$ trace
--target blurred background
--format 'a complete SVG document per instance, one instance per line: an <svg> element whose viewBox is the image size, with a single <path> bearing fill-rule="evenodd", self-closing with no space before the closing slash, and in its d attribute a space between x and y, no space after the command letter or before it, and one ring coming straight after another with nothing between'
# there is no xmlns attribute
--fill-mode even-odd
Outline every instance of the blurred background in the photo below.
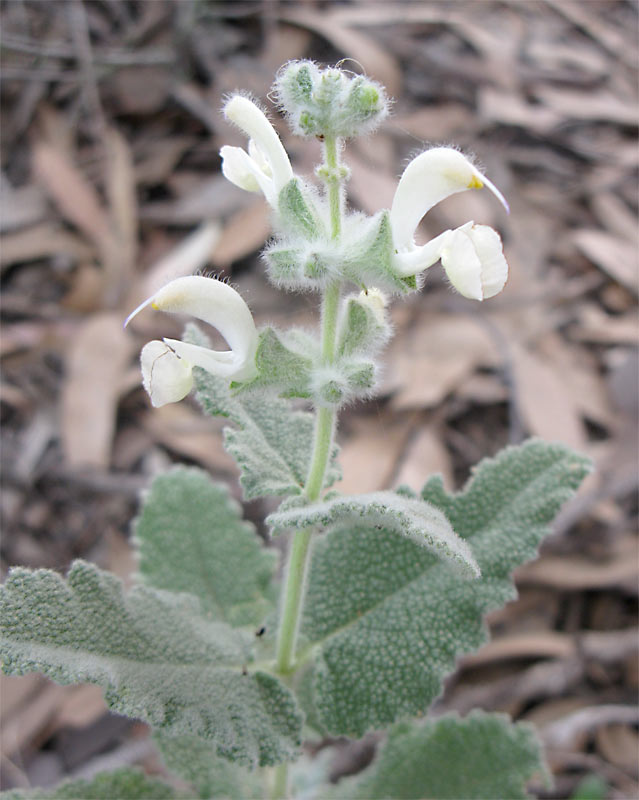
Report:
<svg viewBox="0 0 639 800"><path fill-rule="evenodd" d="M218 421L202 418L192 400L153 411L140 385L137 357L144 341L180 332L180 323L164 315L144 314L127 332L121 327L126 314L163 282L197 270L230 278L261 323L314 325L316 297L282 294L268 285L258 253L269 237L269 212L261 197L236 190L220 175L220 145L245 143L218 111L227 92L246 89L266 105L273 74L288 59L309 58L366 72L388 88L394 111L377 134L348 146L350 204L369 213L389 206L404 163L429 144L454 144L473 154L511 203L509 218L488 192L467 192L441 203L423 222L424 238L473 219L500 230L512 273L504 293L481 305L455 295L434 266L421 293L392 305L396 336L388 349L379 397L345 411L339 431L346 491L366 491L408 484L417 490L430 472L441 472L449 489L461 487L478 459L532 435L563 442L593 457L597 470L559 519L538 560L518 571L519 599L491 617L492 643L463 662L434 711L502 710L536 724L547 746L556 788L533 787L540 797L637 798L637 346L639 342L637 246L637 4L626 0L455 0L451 2L215 2L204 0L4 0L1 5L2 170L1 174L2 362L2 570L16 564L65 570L75 557L90 559L127 580L134 568L128 540L140 490L174 461L200 464L239 495L235 467L222 448ZM132 762L162 773L144 726L109 714L95 687L59 687L35 675L2 680L2 787L40 785ZM360 743L339 745L330 764L333 778L363 766L373 755L375 736ZM272 115L298 172L312 175L320 145L293 139L273 108ZM245 511L258 525L267 507L255 501Z"/></svg>

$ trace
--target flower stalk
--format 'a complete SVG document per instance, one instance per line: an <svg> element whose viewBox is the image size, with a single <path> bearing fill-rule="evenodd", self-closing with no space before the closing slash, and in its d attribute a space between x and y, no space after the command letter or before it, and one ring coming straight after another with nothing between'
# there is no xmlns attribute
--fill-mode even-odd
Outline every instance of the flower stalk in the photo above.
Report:
<svg viewBox="0 0 639 800"><path fill-rule="evenodd" d="M293 670L297 635L301 614L304 588L311 547L312 528L296 531L292 541L283 598L276 654L276 670L283 675L289 675ZM321 406L317 410L316 424L311 463L304 491L309 502L316 502L320 496L332 448L336 418L335 409ZM341 230L341 183L338 159L338 143L333 136L325 140L325 163L319 174L326 174L331 225L331 237L338 240ZM335 358L335 345L341 285L338 281L325 289L322 306L322 360L325 365L331 365Z"/></svg>

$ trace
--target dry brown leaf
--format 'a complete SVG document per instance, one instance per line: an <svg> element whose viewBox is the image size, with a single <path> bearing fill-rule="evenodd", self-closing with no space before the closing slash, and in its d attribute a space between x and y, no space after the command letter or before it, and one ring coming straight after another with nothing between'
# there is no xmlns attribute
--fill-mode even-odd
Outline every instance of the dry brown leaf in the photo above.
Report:
<svg viewBox="0 0 639 800"><path fill-rule="evenodd" d="M636 246L626 241L621 241L617 236L595 229L581 229L574 232L572 238L577 247L583 252L586 257L610 276L635 293L639 295L639 272L637 250Z"/></svg>
<svg viewBox="0 0 639 800"><path fill-rule="evenodd" d="M260 249L268 237L271 230L270 207L260 199L246 208L236 212L225 225L219 240L212 253L211 262L219 268L227 268L236 261Z"/></svg>
<svg viewBox="0 0 639 800"><path fill-rule="evenodd" d="M391 208L397 185L397 180L391 173L368 164L351 154L348 163L352 174L348 183L348 193L362 210L370 214L374 214L383 208Z"/></svg>
<svg viewBox="0 0 639 800"><path fill-rule="evenodd" d="M637 755L639 751L639 734L628 725L613 724L598 729L596 735L596 743L599 750L606 759L616 766L630 771L636 774L637 770Z"/></svg>
<svg viewBox="0 0 639 800"><path fill-rule="evenodd" d="M62 700L52 723L53 727L57 729L67 727L85 728L108 712L102 689L97 686L85 684L69 687L66 695Z"/></svg>
<svg viewBox="0 0 639 800"><path fill-rule="evenodd" d="M267 29L266 41L260 56L260 61L264 68L265 73L269 75L275 74L282 64L303 58L309 47L311 40L311 36L309 31L296 26L281 24L276 24Z"/></svg>
<svg viewBox="0 0 639 800"><path fill-rule="evenodd" d="M597 192L591 199L592 208L604 226L612 232L621 236L636 246L639 240L639 228L636 216L619 196L610 192Z"/></svg>
<svg viewBox="0 0 639 800"><path fill-rule="evenodd" d="M446 448L442 442L440 432L432 426L428 426L421 429L409 437L407 448L401 459L401 466L393 482L397 485L407 485L416 491L420 491L427 478L434 474L442 474L445 484L449 489L453 487L453 469L450 456Z"/></svg>
<svg viewBox="0 0 639 800"><path fill-rule="evenodd" d="M515 342L511 342L510 346L516 387L516 399L523 419L530 434L552 441L562 442L578 450L582 450L586 447L587 438L579 409L566 385L566 376L553 362L544 360Z"/></svg>
<svg viewBox="0 0 639 800"><path fill-rule="evenodd" d="M18 710L3 727L0 733L0 750L6 758L22 750L42 733L49 725L63 699L70 689L47 682L33 699Z"/></svg>
<svg viewBox="0 0 639 800"><path fill-rule="evenodd" d="M636 542L625 554L616 556L613 560L605 562L596 562L580 556L571 556L559 557L545 556L536 561L517 570L516 575L519 585L545 586L566 591L591 590L617 586L627 581L636 580L639 575L639 566Z"/></svg>
<svg viewBox="0 0 639 800"><path fill-rule="evenodd" d="M364 68L365 72L384 86L390 96L400 95L402 84L402 72L394 56L385 49L366 33L344 24L336 24L333 13L330 9L321 13L307 8L292 9L289 7L284 9L280 19L286 22L305 27L325 37L336 49L341 51L346 58L355 60Z"/></svg>
<svg viewBox="0 0 639 800"><path fill-rule="evenodd" d="M456 389L456 397L465 398L480 404L489 404L502 403L508 401L508 391L506 387L496 374L478 374L469 375Z"/></svg>
<svg viewBox="0 0 639 800"><path fill-rule="evenodd" d="M0 237L0 266L4 267L23 262L35 260L56 255L63 255L75 261L88 260L94 255L94 250L74 234L61 230L58 226L48 223L45 223Z"/></svg>
<svg viewBox="0 0 639 800"><path fill-rule="evenodd" d="M466 106L456 103L444 103L429 106L408 114L392 116L389 121L388 125L419 139L426 143L449 142L455 131L468 129L474 119L474 115Z"/></svg>
<svg viewBox="0 0 639 800"><path fill-rule="evenodd" d="M542 728L564 718L574 712L586 708L592 700L582 697L562 697L549 700L537 705L523 715L526 720L532 723L537 727ZM549 751L549 755L552 756L552 751Z"/></svg>
<svg viewBox="0 0 639 800"><path fill-rule="evenodd" d="M37 224L43 220L47 211L47 205L41 189L35 185L27 185L14 188L4 174L0 174L0 233L16 230Z"/></svg>
<svg viewBox="0 0 639 800"><path fill-rule="evenodd" d="M61 301L62 306L73 311L88 312L95 311L100 307L104 295L105 283L105 275L103 271L90 263L82 263L73 275L73 281L70 289Z"/></svg>
<svg viewBox="0 0 639 800"><path fill-rule="evenodd" d="M616 58L620 59L634 70L636 66L636 55L633 49L627 46L627 42L620 31L605 22L606 18L605 14L599 13L593 3L594 12L589 11L589 5L573 0L545 0L556 12L570 21L578 28L584 31Z"/></svg>
<svg viewBox="0 0 639 800"><path fill-rule="evenodd" d="M201 415L185 404L173 404L154 409L144 416L142 422L144 427L155 439L170 449L207 467L217 473L236 476L238 472L234 461L223 448L221 429L224 423L220 420L203 419Z"/></svg>
<svg viewBox="0 0 639 800"><path fill-rule="evenodd" d="M0 717L4 726L9 717L26 702L30 700L41 688L47 684L46 680L42 675L35 673L28 674L23 676L10 676L0 673L0 695L2 698L2 702L0 706Z"/></svg>
<svg viewBox="0 0 639 800"><path fill-rule="evenodd" d="M570 338L581 341L592 342L604 344L635 345L639 344L639 321L634 311L621 315L610 315L601 310L599 306L588 303L581 306L579 310L579 323L570 328Z"/></svg>
<svg viewBox="0 0 639 800"><path fill-rule="evenodd" d="M520 93L502 91L487 85L480 90L478 102L479 112L484 119L498 122L502 124L519 126L527 130L539 133L547 133L563 120L563 116L555 111L542 105L534 105L527 102L522 98Z"/></svg>
<svg viewBox="0 0 639 800"><path fill-rule="evenodd" d="M403 415L395 419L390 415L381 413L377 416L361 417L353 421L353 427L342 447L339 461L345 478L334 486L340 492L346 494L355 494L387 488L392 479L399 458L412 422Z"/></svg>
<svg viewBox="0 0 639 800"><path fill-rule="evenodd" d="M579 708L544 726L542 730L542 739L548 748L570 750L581 749L585 744L590 734L602 726L619 723L623 724L636 725L639 721L639 707L619 704L602 704ZM539 725L538 719L534 719L535 724ZM531 720L531 715L527 715L527 719Z"/></svg>
<svg viewBox="0 0 639 800"><path fill-rule="evenodd" d="M152 295L167 283L176 278L194 274L205 268L211 261L212 254L220 239L221 227L219 223L211 221L202 224L150 267L145 276L143 283L140 300Z"/></svg>
<svg viewBox="0 0 639 800"><path fill-rule="evenodd" d="M106 131L105 140L108 154L106 188L113 229L118 251L116 266L119 282L130 282L137 256L138 220L136 192L136 182L132 157L128 143L116 129L111 128Z"/></svg>
<svg viewBox="0 0 639 800"><path fill-rule="evenodd" d="M555 331L550 331L536 343L539 355L552 362L556 373L562 374L564 388L571 396L575 405L583 415L604 425L610 425L613 420L613 413L607 388L603 375L599 372L598 366L592 355L577 348L566 344L564 338ZM639 320L637 326L639 334Z"/></svg>
<svg viewBox="0 0 639 800"><path fill-rule="evenodd" d="M496 639L483 646L477 653L463 657L461 662L463 666L482 666L497 661L527 658L568 658L576 654L576 645L573 637L560 633L549 631L540 631L521 634L515 634Z"/></svg>
<svg viewBox="0 0 639 800"><path fill-rule="evenodd" d="M582 120L602 120L608 122L631 126L636 126L639 115L639 107L634 103L623 100L603 89L598 92L556 88L548 85L539 85L535 92L537 99L564 118Z"/></svg>
<svg viewBox="0 0 639 800"><path fill-rule="evenodd" d="M138 162L135 166L135 181L139 184L158 184L164 182L172 172L178 162L187 150L194 145L194 138L190 136L171 136L167 135L161 139L150 141L144 140L144 146Z"/></svg>
<svg viewBox="0 0 639 800"><path fill-rule="evenodd" d="M123 329L123 319L118 313L102 313L88 319L77 331L71 344L67 362L67 374L62 393L62 438L66 460L71 467L90 466L108 467L114 430L120 383L133 350L133 340Z"/></svg>
<svg viewBox="0 0 639 800"><path fill-rule="evenodd" d="M197 185L193 190L174 201L158 201L144 205L140 213L141 219L159 224L182 225L189 225L200 224L203 219L213 219L226 216L251 204L252 199L248 193L231 184L220 174L214 177L203 181L198 181Z"/></svg>
<svg viewBox="0 0 639 800"><path fill-rule="evenodd" d="M33 167L36 175L65 218L81 231L100 249L111 235L109 221L98 196L94 189L65 154L47 142L37 142L32 153Z"/></svg>
<svg viewBox="0 0 639 800"><path fill-rule="evenodd" d="M386 392L397 392L391 404L394 409L427 408L438 404L479 366L494 366L499 363L494 343L485 328L468 316L436 314L422 317L414 329L409 329L401 340L395 339L387 358L388 372L382 388Z"/></svg>

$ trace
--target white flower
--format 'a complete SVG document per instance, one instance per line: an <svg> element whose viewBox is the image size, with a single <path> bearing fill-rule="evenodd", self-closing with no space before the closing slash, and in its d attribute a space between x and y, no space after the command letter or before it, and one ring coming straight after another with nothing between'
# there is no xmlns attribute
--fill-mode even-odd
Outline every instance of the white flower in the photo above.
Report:
<svg viewBox="0 0 639 800"><path fill-rule="evenodd" d="M494 296L502 290L506 282L508 274L508 266L503 253L501 240L498 233L488 226L475 224L471 221L457 229L447 232L440 254L441 262L451 283L463 296L480 301Z"/></svg>
<svg viewBox="0 0 639 800"><path fill-rule="evenodd" d="M452 284L466 297L482 300L497 294L506 283L508 268L503 254L500 236L488 226L475 225L471 222L454 230L448 230L420 247L414 243L414 235L420 220L432 207L450 195L469 189L488 187L508 211L508 206L502 194L466 157L454 149L441 147L429 150L416 157L407 167L398 185L390 213L390 220L395 251L394 264L396 271L404 277L413 275L431 266L440 258Z"/></svg>
<svg viewBox="0 0 639 800"><path fill-rule="evenodd" d="M152 404L157 407L183 399L193 387L192 367L197 366L211 373L228 379L247 380L256 374L255 357L258 341L258 335L250 310L242 298L232 287L218 280L201 276L186 276L172 281L143 303L126 319L125 326L148 304L157 310L189 314L217 328L232 349L225 351L216 351L205 347L167 338L162 341L154 340L145 345L141 354L141 364L144 387L150 396Z"/></svg>
<svg viewBox="0 0 639 800"><path fill-rule="evenodd" d="M275 130L263 112L252 102L244 96L236 95L225 105L224 112L226 117L233 122L249 137L248 152L239 147L223 146L220 151L222 158L222 172L228 180L243 189L255 192L261 191L272 207L277 208L277 199L281 190L293 177L293 171L287 154Z"/></svg>

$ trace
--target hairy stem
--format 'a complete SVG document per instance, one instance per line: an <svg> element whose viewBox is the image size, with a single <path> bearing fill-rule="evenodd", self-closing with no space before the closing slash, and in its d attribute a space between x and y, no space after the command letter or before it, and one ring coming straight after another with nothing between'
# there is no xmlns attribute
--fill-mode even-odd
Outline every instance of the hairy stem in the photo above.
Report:
<svg viewBox="0 0 639 800"><path fill-rule="evenodd" d="M281 675L288 675L294 671L296 641L303 604L304 591L311 547L312 528L296 531L291 544L278 631L276 654L276 668ZM309 501L314 502L320 497L332 448L337 413L333 408L319 407L317 413L313 448L310 467L304 490ZM341 175L338 158L338 144L336 138L325 139L325 170L331 222L331 238L338 239L341 232ZM322 360L326 366L334 362L341 285L336 283L325 288L322 305ZM275 769L272 799L277 800L287 796L288 765L282 764Z"/></svg>
<svg viewBox="0 0 639 800"><path fill-rule="evenodd" d="M281 800L287 796L288 774L288 763L284 762L276 766L273 770L273 780L270 795L271 800Z"/></svg>

